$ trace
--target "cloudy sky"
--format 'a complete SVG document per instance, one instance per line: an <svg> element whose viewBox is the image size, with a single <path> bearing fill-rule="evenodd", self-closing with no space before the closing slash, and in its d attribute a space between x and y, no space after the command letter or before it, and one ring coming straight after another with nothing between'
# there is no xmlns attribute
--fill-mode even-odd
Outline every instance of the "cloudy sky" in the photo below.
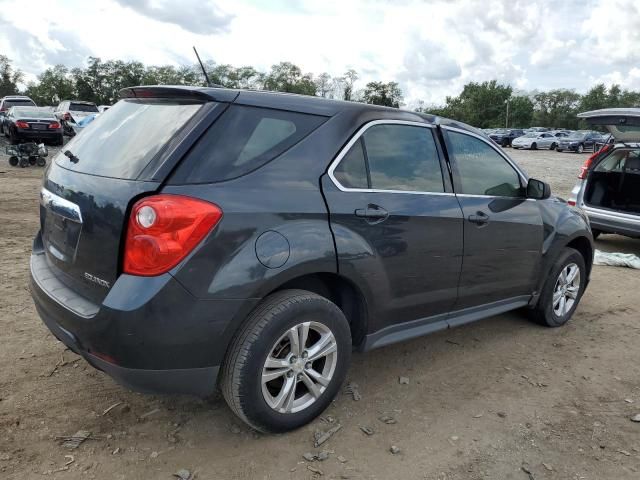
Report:
<svg viewBox="0 0 640 480"><path fill-rule="evenodd" d="M31 78L49 66L59 63L80 66L89 54L106 59L138 60L148 64L193 64L192 45L197 46L203 58L235 65L252 65L264 71L279 61L293 61L306 72L340 75L350 67L360 73L359 87L369 80L399 81L409 106L422 99L428 104L442 103L446 95L457 95L465 83L496 78L524 91L569 87L583 92L596 83L617 83L627 88L640 89L640 0L421 0L90 0L50 0L44 1L0 0L0 53L7 55Z"/></svg>

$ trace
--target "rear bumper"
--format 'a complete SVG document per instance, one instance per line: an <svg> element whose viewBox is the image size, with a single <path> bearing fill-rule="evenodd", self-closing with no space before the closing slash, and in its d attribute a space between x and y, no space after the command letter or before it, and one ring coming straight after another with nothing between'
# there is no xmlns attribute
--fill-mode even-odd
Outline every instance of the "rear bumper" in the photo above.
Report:
<svg viewBox="0 0 640 480"><path fill-rule="evenodd" d="M146 278L123 275L116 281L102 303L91 309L86 306L87 299L78 299L78 294L57 283L52 269L47 267L45 253L34 253L31 258L31 291L38 314L56 338L95 367L105 372L121 384L138 391L160 393L179 393L206 396L215 391L218 371L236 327L258 300L205 300L193 298L170 274Z"/></svg>
<svg viewBox="0 0 640 480"><path fill-rule="evenodd" d="M61 129L57 131L37 130L23 130L17 129L16 131L18 139L34 140L52 140L59 139L63 134Z"/></svg>
<svg viewBox="0 0 640 480"><path fill-rule="evenodd" d="M615 212L608 212L601 209L597 209L586 206L582 209L587 213L592 229L596 229L608 233L613 233L631 237L640 238L640 216L636 216L628 214L618 214Z"/></svg>

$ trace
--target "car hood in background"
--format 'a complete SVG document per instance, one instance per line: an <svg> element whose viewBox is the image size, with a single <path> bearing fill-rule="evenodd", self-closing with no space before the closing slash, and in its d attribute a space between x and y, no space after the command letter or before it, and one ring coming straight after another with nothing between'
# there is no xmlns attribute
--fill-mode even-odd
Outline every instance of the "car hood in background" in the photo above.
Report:
<svg viewBox="0 0 640 480"><path fill-rule="evenodd" d="M640 142L640 108L609 108L579 113L577 117L585 119L590 126L605 126L617 141L626 142Z"/></svg>

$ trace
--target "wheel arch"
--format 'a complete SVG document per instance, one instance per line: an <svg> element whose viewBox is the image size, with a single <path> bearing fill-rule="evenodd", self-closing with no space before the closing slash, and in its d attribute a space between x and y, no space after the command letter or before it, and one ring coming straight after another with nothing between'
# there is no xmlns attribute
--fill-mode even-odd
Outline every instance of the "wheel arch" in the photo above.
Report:
<svg viewBox="0 0 640 480"><path fill-rule="evenodd" d="M588 275L590 275L591 270L593 262L593 255L594 253L592 245L588 238L585 236L578 236L570 240L566 245L566 247L572 248L578 251L583 257L585 261L586 266Z"/></svg>
<svg viewBox="0 0 640 480"><path fill-rule="evenodd" d="M328 299L337 305L342 311L350 325L353 346L361 346L368 330L367 307L365 297L361 290L352 282L339 274L327 272L320 272L302 275L286 281L272 290L268 295L282 290L293 289L306 290Z"/></svg>

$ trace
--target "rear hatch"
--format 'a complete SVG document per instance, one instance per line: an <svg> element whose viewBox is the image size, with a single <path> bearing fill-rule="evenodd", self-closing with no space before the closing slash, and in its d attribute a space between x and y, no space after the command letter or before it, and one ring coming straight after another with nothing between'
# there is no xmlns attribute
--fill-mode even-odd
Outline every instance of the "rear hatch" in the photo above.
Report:
<svg viewBox="0 0 640 480"><path fill-rule="evenodd" d="M585 119L590 126L596 126L605 127L618 142L631 143L640 142L640 108L610 108L579 113L577 117Z"/></svg>
<svg viewBox="0 0 640 480"><path fill-rule="evenodd" d="M120 273L121 247L128 214L133 202L141 196L157 190L172 168L193 141L224 109L224 103L218 103L202 94L189 94L186 90L166 88L128 89L129 98L123 99L90 124L81 135L70 141L54 159L46 175L41 195L41 228L42 244L48 263L60 281L93 302L101 303Z"/></svg>

